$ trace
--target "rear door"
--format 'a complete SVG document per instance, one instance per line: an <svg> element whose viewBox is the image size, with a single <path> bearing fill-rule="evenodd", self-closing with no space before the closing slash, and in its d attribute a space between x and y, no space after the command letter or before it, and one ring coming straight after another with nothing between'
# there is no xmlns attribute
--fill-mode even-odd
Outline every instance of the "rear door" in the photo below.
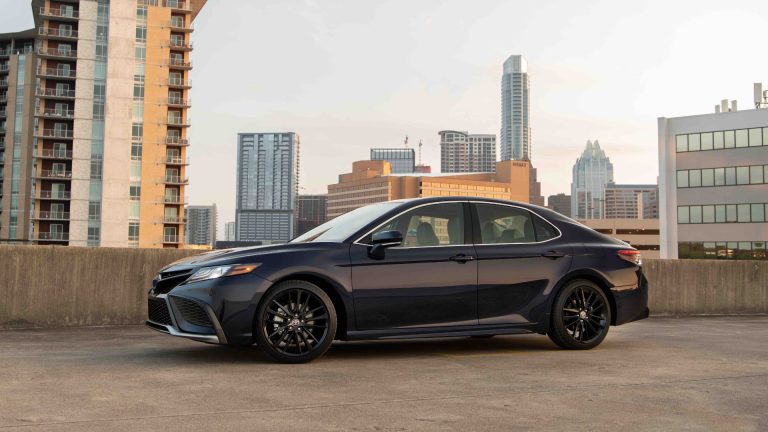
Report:
<svg viewBox="0 0 768 432"><path fill-rule="evenodd" d="M570 270L572 249L561 239L558 229L539 216L524 208L512 205L479 202L472 204L473 223L475 227L475 245L478 262L478 310L479 324L512 324L533 322L541 313L549 293L560 278Z"/></svg>

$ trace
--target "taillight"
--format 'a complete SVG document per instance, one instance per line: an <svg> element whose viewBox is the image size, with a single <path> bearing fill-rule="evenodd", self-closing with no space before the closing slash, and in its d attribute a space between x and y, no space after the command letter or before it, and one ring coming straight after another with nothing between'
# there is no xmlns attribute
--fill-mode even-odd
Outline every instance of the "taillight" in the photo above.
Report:
<svg viewBox="0 0 768 432"><path fill-rule="evenodd" d="M636 265L640 266L642 263L641 254L638 250L630 249L626 249L624 250L620 250L617 252L617 256L622 259Z"/></svg>

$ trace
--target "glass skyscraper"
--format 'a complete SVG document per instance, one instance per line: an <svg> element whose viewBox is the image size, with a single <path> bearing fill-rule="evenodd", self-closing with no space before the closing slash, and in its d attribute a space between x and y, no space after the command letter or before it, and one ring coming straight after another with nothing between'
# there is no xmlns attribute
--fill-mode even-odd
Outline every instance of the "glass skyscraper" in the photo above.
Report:
<svg viewBox="0 0 768 432"><path fill-rule="evenodd" d="M502 124L500 136L500 148L501 160L531 160L530 106L529 94L530 86L527 70L527 61L522 55L512 55L503 63L503 73L501 81L502 92L501 97L501 104Z"/></svg>
<svg viewBox="0 0 768 432"><path fill-rule="evenodd" d="M238 158L236 214L236 237L238 241L261 241L265 243L280 243L288 241L295 236L295 211L298 192L299 152L300 139L298 135L292 132L286 133L238 133Z"/></svg>
<svg viewBox="0 0 768 432"><path fill-rule="evenodd" d="M571 217L575 219L604 219L604 195L606 186L613 181L613 166L606 154L600 147L599 143L596 139L595 142L587 141L586 148L573 166L573 178L571 186Z"/></svg>
<svg viewBox="0 0 768 432"><path fill-rule="evenodd" d="M392 173L396 174L413 173L415 168L415 153L414 149L408 148L374 148L370 150L370 160L383 160L389 162L392 168Z"/></svg>

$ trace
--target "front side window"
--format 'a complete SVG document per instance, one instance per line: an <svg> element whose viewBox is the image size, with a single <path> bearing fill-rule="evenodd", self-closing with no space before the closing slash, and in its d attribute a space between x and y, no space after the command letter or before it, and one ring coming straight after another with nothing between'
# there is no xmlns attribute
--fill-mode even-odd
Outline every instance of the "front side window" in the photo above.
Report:
<svg viewBox="0 0 768 432"><path fill-rule="evenodd" d="M364 239L364 243L370 243L373 234L385 231L399 231L403 237L402 247L422 247L456 245L465 244L464 237L464 225L465 227L463 203L443 203L421 206L407 212L385 223L377 228L368 236Z"/></svg>

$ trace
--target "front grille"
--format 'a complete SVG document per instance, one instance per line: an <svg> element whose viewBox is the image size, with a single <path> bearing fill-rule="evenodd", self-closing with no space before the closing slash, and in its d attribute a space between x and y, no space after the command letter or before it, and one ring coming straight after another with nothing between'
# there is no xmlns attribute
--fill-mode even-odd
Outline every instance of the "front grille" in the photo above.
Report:
<svg viewBox="0 0 768 432"><path fill-rule="evenodd" d="M208 315L203 307L194 301L179 297L171 296L172 299L176 307L181 314L184 320L194 325L202 327L214 327Z"/></svg>
<svg viewBox="0 0 768 432"><path fill-rule="evenodd" d="M165 299L151 298L148 301L148 316L149 320L160 324L167 325L172 325L171 317Z"/></svg>
<svg viewBox="0 0 768 432"><path fill-rule="evenodd" d="M191 270L179 270L181 271L166 272L160 273L161 278L159 281L155 281L153 287L155 295L166 294L181 283L185 281L191 274Z"/></svg>

